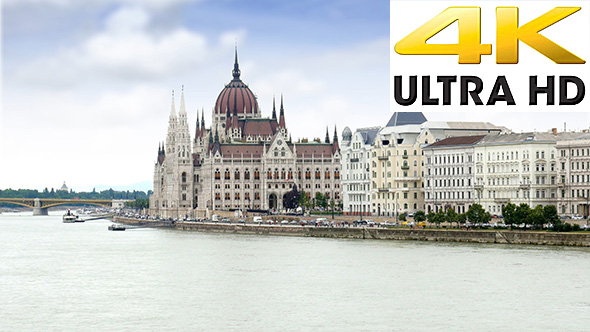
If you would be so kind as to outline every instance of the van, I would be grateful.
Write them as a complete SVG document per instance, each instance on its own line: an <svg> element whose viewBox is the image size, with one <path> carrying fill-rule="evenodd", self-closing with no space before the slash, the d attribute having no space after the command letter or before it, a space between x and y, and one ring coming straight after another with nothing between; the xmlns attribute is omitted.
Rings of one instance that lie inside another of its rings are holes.
<svg viewBox="0 0 590 332"><path fill-rule="evenodd" d="M254 216L253 218L253 222L256 223L261 223L263 221L261 216Z"/></svg>
<svg viewBox="0 0 590 332"><path fill-rule="evenodd" d="M215 222L219 221L219 216L217 215L212 215L211 218L211 220Z"/></svg>

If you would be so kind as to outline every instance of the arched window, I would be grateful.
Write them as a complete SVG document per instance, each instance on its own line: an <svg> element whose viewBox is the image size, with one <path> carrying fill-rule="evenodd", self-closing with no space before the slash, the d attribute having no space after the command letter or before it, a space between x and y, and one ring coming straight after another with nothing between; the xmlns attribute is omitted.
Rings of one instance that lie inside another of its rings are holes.
<svg viewBox="0 0 590 332"><path fill-rule="evenodd" d="M181 179L182 183L186 183L187 177L187 176L186 172L183 172L181 176Z"/></svg>
<svg viewBox="0 0 590 332"><path fill-rule="evenodd" d="M255 180L259 180L260 178L260 173L258 169L256 168L254 172L254 178Z"/></svg>
<svg viewBox="0 0 590 332"><path fill-rule="evenodd" d="M325 174L325 179L330 179L330 170L327 168L326 167Z"/></svg>
<svg viewBox="0 0 590 332"><path fill-rule="evenodd" d="M286 172L284 168L282 169L281 170L281 179L285 179L286 177Z"/></svg>
<svg viewBox="0 0 590 332"><path fill-rule="evenodd" d="M234 179L237 180L241 179L240 178L240 174L239 169L235 169L234 175Z"/></svg>
<svg viewBox="0 0 590 332"><path fill-rule="evenodd" d="M225 180L230 180L230 173L229 169L226 169L225 172Z"/></svg>
<svg viewBox="0 0 590 332"><path fill-rule="evenodd" d="M267 179L271 180L272 178L272 170L269 168L267 172Z"/></svg>
<svg viewBox="0 0 590 332"><path fill-rule="evenodd" d="M246 169L244 173L244 178L245 180L249 180L250 178L250 173L248 169Z"/></svg>
<svg viewBox="0 0 590 332"><path fill-rule="evenodd" d="M220 171L221 170L217 169L215 171L215 180L220 180Z"/></svg>
<svg viewBox="0 0 590 332"><path fill-rule="evenodd" d="M319 168L316 168L315 175L315 179L321 179L321 174Z"/></svg>
<svg viewBox="0 0 590 332"><path fill-rule="evenodd" d="M337 180L341 179L340 178L340 173L338 168L336 168L334 174L334 178Z"/></svg>

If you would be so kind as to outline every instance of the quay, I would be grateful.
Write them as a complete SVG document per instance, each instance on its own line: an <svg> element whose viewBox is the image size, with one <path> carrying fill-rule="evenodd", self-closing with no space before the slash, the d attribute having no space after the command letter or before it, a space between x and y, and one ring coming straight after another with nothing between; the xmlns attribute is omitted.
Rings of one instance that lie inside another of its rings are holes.
<svg viewBox="0 0 590 332"><path fill-rule="evenodd" d="M289 225L265 225L210 222L176 222L173 228L177 230L259 235L312 237L331 238L418 241L460 242L471 243L506 244L533 245L544 245L567 246L590 247L590 232L571 232L565 233L541 231L491 230L430 229L365 227L324 227ZM114 222L126 224L138 224L143 220L120 217L115 217Z"/></svg>

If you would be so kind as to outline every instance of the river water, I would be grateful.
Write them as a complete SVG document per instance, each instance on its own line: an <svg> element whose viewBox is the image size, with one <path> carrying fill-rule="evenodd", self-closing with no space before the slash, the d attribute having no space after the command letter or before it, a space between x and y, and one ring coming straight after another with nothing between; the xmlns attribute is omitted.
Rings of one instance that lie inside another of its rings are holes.
<svg viewBox="0 0 590 332"><path fill-rule="evenodd" d="M102 220L71 224L61 223L61 212L52 210L50 216L32 216L28 213L0 215L0 331L103 331L122 330L145 331L588 331L590 327L590 248L464 244L258 236L218 234L156 229L140 229L117 232L107 231L108 221Z"/></svg>

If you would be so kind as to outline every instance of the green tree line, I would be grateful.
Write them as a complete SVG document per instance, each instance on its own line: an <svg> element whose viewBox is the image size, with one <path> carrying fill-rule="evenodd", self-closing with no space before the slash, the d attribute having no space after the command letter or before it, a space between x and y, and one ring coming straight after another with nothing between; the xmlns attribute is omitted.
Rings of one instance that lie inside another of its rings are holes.
<svg viewBox="0 0 590 332"><path fill-rule="evenodd" d="M125 199L135 200L136 199L146 199L151 195L152 191L150 189L148 192L132 190L134 191L116 191L111 188L111 189L104 190L99 192L93 189L91 192L76 192L72 190L66 191L45 188L44 190L40 191L33 189L20 189L16 190L12 189L8 189L0 190L0 198L35 198L58 199Z"/></svg>

